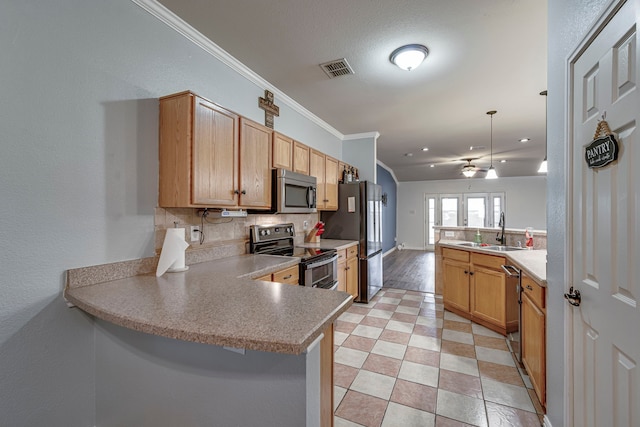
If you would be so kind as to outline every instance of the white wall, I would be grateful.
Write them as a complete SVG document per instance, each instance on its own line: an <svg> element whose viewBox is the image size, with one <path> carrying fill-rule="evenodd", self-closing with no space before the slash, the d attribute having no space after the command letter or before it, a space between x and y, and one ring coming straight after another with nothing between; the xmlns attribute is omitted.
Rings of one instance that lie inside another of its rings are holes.
<svg viewBox="0 0 640 427"><path fill-rule="evenodd" d="M96 426L96 376L95 327L92 319L76 309L67 309L61 295L66 269L154 255L154 208L157 203L158 96L190 89L230 109L261 122L264 116L256 104L266 89L250 82L129 0L59 0L55 2L3 1L0 16L0 53L3 57L0 78L0 127L2 131L2 151L0 158L0 261L0 424L10 426ZM339 158L342 144L334 135L276 99L281 111L275 129Z"/></svg>
<svg viewBox="0 0 640 427"><path fill-rule="evenodd" d="M413 248L424 248L425 227L424 194L431 194L470 193L489 192L504 192L506 200L505 216L507 228L520 228L531 227L542 230L546 229L546 176L533 177L501 178L496 180L470 179L431 181L399 182L398 186L397 223L398 243L405 243L406 247Z"/></svg>
<svg viewBox="0 0 640 427"><path fill-rule="evenodd" d="M567 80L567 59L586 34L592 23L603 11L610 0L565 0L563 1L549 1L548 6L548 150L548 166L547 243L548 258L547 269L548 294L547 299L547 325L555 325L547 328L547 394L549 398L547 404L547 416L554 427L564 425L564 406L569 404L563 381L566 368L564 357L565 352L564 343L565 338L563 326L565 311L569 309L563 298L566 286L565 276L569 261L565 259L565 244L568 234L566 230L568 194L566 190L567 170L566 146L567 124L566 97L568 93Z"/></svg>

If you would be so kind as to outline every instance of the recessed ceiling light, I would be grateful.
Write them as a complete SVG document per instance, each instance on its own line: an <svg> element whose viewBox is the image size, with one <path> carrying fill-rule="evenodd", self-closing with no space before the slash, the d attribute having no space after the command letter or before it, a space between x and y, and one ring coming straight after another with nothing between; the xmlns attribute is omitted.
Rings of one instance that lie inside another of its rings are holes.
<svg viewBox="0 0 640 427"><path fill-rule="evenodd" d="M405 157L409 157L413 156L413 153L405 153L404 155Z"/></svg>
<svg viewBox="0 0 640 427"><path fill-rule="evenodd" d="M479 145L477 146L470 146L469 149L470 151L477 150L482 150L486 149L486 146L483 146Z"/></svg>
<svg viewBox="0 0 640 427"><path fill-rule="evenodd" d="M431 164L430 167L432 168L436 166L435 164Z"/></svg>
<svg viewBox="0 0 640 427"><path fill-rule="evenodd" d="M501 161L500 159L500 163L505 163L508 161L506 159L502 159Z"/></svg>
<svg viewBox="0 0 640 427"><path fill-rule="evenodd" d="M518 140L520 141L518 142L525 143L530 141L530 138L522 138Z"/></svg>
<svg viewBox="0 0 640 427"><path fill-rule="evenodd" d="M423 147L425 148L422 148L423 153L424 152L429 151L429 148L427 147Z"/></svg>

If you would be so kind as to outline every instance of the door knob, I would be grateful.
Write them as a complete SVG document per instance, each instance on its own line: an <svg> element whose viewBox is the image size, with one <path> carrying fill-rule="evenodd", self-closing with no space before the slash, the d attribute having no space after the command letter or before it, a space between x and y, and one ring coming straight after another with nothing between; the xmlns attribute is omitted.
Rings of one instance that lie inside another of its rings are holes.
<svg viewBox="0 0 640 427"><path fill-rule="evenodd" d="M579 290L574 290L573 286L571 286L569 292L564 294L564 298L567 299L570 304L574 306L580 306L581 302L581 295Z"/></svg>

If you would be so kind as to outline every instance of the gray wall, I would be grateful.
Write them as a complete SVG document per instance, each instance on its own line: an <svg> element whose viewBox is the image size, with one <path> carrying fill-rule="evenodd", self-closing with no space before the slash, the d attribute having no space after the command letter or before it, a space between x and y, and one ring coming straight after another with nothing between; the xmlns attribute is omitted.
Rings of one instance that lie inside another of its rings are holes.
<svg viewBox="0 0 640 427"><path fill-rule="evenodd" d="M378 164L377 167L377 183L382 186L382 193L387 195L387 205L382 207L382 244L383 254L396 246L396 240L397 230L396 226L397 222L397 184L392 174L386 169Z"/></svg>
<svg viewBox="0 0 640 427"><path fill-rule="evenodd" d="M351 139L344 141L342 152L342 158L345 162L358 168L359 178L362 181L366 180L376 183L376 162L377 156L376 152L377 142L377 136L366 136L366 137Z"/></svg>
<svg viewBox="0 0 640 427"><path fill-rule="evenodd" d="M567 114L565 101L568 93L567 80L567 59L587 33L593 21L603 12L609 0L565 0L563 1L550 1L548 7L548 168L547 243L548 257L547 272L548 290L547 303L547 393L549 397L547 405L548 417L554 427L564 425L564 406L568 404L564 388L565 362L565 336L563 328L565 311L569 308L562 297L566 287L565 280L569 260L565 260L565 243L568 236L566 222L568 195L566 190L567 174L566 142L567 128Z"/></svg>
<svg viewBox="0 0 640 427"><path fill-rule="evenodd" d="M0 78L0 127L2 131L2 153L0 157L0 294L0 424L11 426L92 426L96 424L95 333L93 321L76 309L67 309L61 296L65 269L151 256L154 248L154 209L157 197L158 96L189 89L257 121L263 121L263 111L257 108L257 100L265 91L228 68L129 0L32 2L9 0L0 5L0 53L3 57ZM280 102L280 114L275 129L338 158L342 152L340 140Z"/></svg>
<svg viewBox="0 0 640 427"><path fill-rule="evenodd" d="M122 328L103 321L97 321L98 334L96 348L99 355L97 365L97 402L97 425L103 427L117 426L148 427L205 426L270 426L293 427L319 425L319 408L311 408L316 415L315 422L307 422L307 365L311 362L310 371L319 375L319 346L315 346L311 354L293 355L247 351L244 355L225 350L220 347L159 337ZM319 391L319 381L315 381L314 386Z"/></svg>

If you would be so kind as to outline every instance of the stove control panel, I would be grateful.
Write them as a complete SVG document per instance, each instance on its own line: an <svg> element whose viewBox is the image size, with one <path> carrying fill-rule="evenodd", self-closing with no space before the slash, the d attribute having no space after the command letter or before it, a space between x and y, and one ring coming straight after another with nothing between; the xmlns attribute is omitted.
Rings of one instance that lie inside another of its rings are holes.
<svg viewBox="0 0 640 427"><path fill-rule="evenodd" d="M250 228L250 237L253 242L260 242L283 239L289 239L295 236L295 229L293 223L285 223L287 224L265 225L252 225Z"/></svg>

